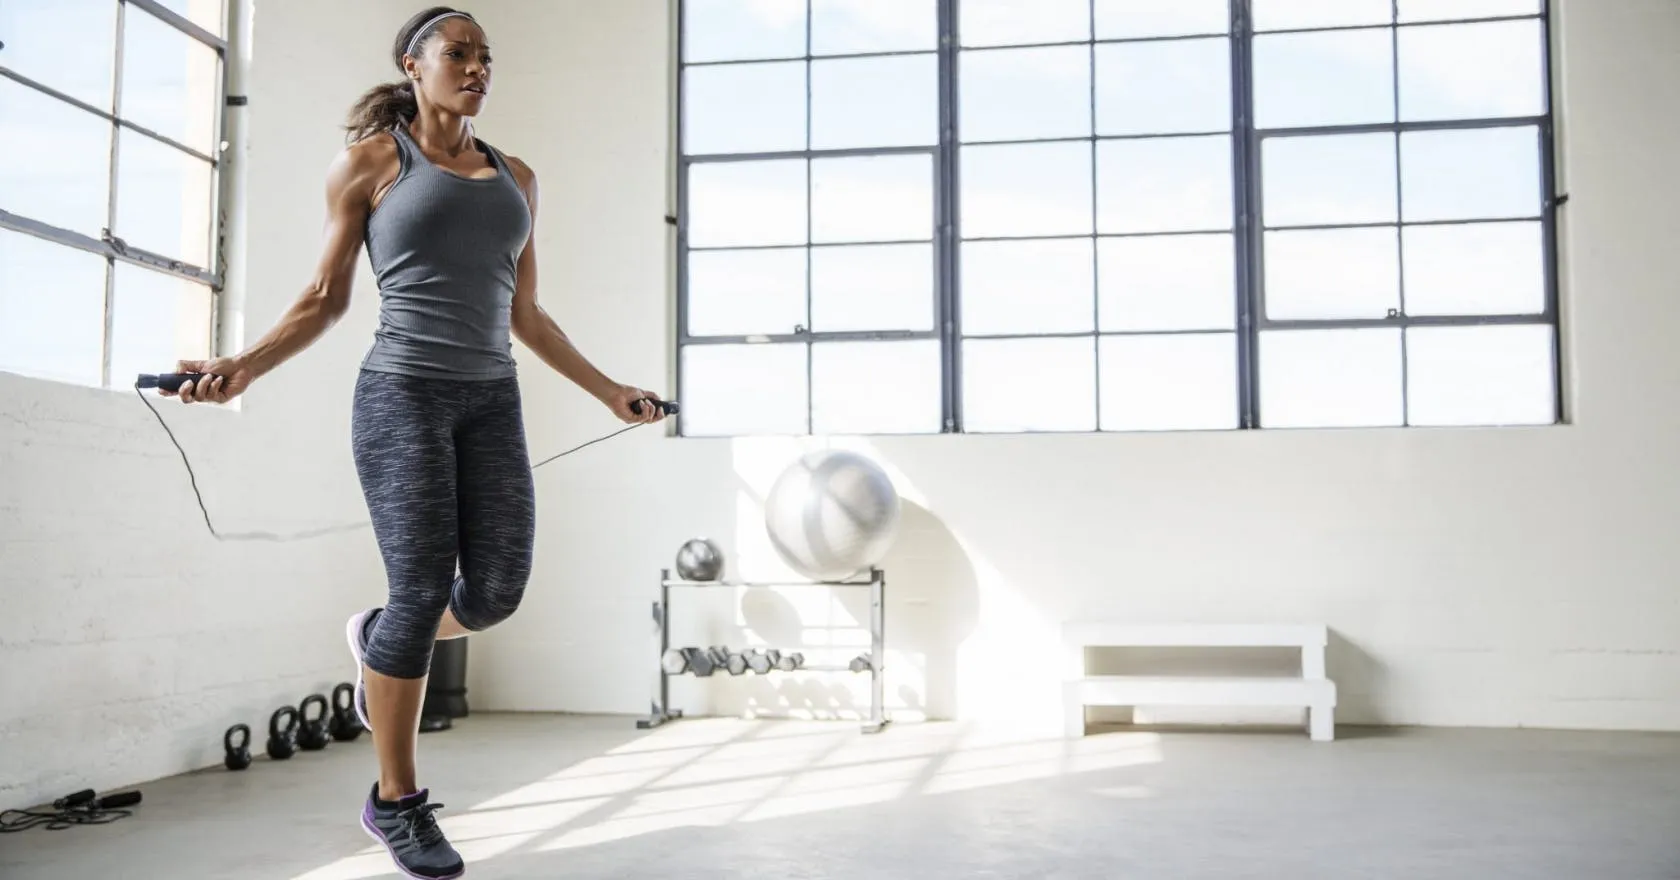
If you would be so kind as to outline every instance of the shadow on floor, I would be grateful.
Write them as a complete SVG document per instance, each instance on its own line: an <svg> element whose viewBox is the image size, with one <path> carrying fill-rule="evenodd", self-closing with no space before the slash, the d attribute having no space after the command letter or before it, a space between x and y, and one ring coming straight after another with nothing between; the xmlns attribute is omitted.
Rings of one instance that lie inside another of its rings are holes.
<svg viewBox="0 0 1680 880"><path fill-rule="evenodd" d="M474 878L1048 878L1140 876L1178 878L1320 876L1468 878L1663 877L1675 853L1666 824L1680 809L1680 736L1402 730L1313 744L1298 732L1104 733L1077 740L1028 740L957 724L905 724L868 737L855 724L694 719L639 732L630 718L476 714L450 731L421 738L421 774ZM8 835L0 844L0 875L12 880L108 876L333 880L397 876L388 858L363 836L355 820L374 768L371 745L364 739L282 762L259 761L244 773L210 770L142 785L147 799L134 817L108 826Z"/></svg>

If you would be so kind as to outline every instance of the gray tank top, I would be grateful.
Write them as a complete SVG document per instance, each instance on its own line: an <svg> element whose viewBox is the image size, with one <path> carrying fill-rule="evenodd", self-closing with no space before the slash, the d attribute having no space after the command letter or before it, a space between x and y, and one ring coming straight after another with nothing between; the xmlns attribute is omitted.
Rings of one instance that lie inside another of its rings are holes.
<svg viewBox="0 0 1680 880"><path fill-rule="evenodd" d="M512 377L516 374L510 339L510 308L516 281L516 265L532 227L528 203L504 156L479 140L478 145L489 155L498 174L484 179L466 178L437 166L423 154L404 124L391 129L400 157L400 172L366 222L365 242L381 299L376 338L361 364L365 370L421 377L484 380Z"/></svg>

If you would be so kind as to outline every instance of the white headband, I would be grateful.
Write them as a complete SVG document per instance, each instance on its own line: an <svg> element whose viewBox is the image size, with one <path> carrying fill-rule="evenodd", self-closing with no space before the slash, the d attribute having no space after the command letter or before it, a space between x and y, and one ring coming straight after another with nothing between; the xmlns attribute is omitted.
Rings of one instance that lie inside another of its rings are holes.
<svg viewBox="0 0 1680 880"><path fill-rule="evenodd" d="M461 17L471 19L471 15L461 12L447 12L439 15L428 21L416 31L409 45L405 54L413 56L418 44L427 32L440 21L452 17Z"/></svg>

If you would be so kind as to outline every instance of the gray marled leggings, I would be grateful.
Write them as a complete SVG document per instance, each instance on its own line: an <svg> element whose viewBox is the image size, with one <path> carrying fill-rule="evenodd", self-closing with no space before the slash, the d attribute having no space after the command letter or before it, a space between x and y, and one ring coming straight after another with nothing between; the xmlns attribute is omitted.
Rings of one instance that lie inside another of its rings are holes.
<svg viewBox="0 0 1680 880"><path fill-rule="evenodd" d="M352 416L354 459L388 577L388 603L373 621L365 656L369 669L394 678L420 678L428 672L437 628L447 607L468 630L483 630L508 618L518 608L530 574L534 536L534 488L524 432L518 379L471 381L421 378L363 370L355 387Z"/></svg>

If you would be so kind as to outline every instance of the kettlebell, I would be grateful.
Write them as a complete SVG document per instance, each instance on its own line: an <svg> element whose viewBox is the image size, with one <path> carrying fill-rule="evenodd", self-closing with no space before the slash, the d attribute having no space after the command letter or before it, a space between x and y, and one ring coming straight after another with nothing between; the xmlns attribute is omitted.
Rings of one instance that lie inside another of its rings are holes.
<svg viewBox="0 0 1680 880"><path fill-rule="evenodd" d="M332 693L332 714L328 726L329 735L337 741L344 742L355 740L364 732L364 728L354 710L354 685L346 682L336 686Z"/></svg>
<svg viewBox="0 0 1680 880"><path fill-rule="evenodd" d="M300 748L307 751L318 751L326 748L331 741L327 728L328 702L324 695L318 693L307 696L298 707L300 726L297 736L297 743ZM312 719L309 714L309 706L319 704L319 714Z"/></svg>
<svg viewBox="0 0 1680 880"><path fill-rule="evenodd" d="M269 738L267 742L267 753L273 760L285 760L290 758L296 751L299 716L297 710L290 706L283 706L272 714L269 725ZM281 726L284 718L285 725Z"/></svg>
<svg viewBox="0 0 1680 880"><path fill-rule="evenodd" d="M237 771L246 769L251 764L252 758L249 748L251 732L247 724L237 723L228 729L224 736L224 747L225 753L224 764L228 770ZM235 734L241 734L238 745L234 744Z"/></svg>

